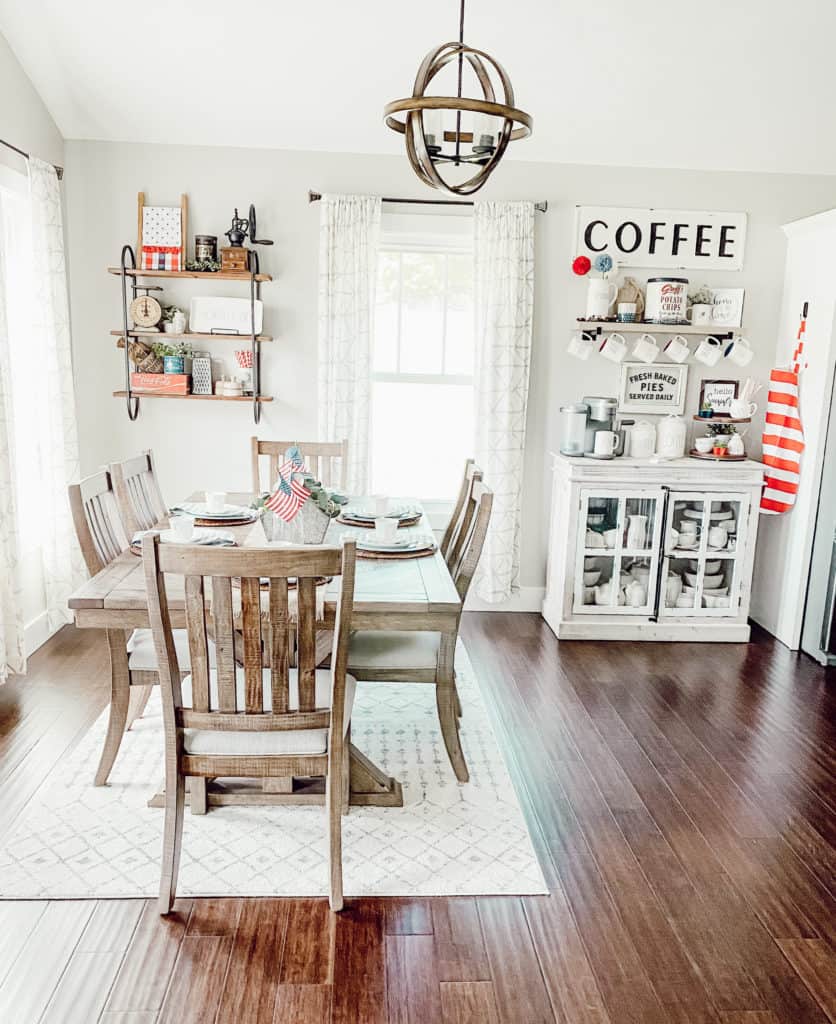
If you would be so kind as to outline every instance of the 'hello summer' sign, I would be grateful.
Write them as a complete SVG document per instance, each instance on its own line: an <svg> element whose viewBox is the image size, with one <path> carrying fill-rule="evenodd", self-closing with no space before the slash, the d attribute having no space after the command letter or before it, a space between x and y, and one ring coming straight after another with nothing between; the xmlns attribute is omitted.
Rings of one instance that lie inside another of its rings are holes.
<svg viewBox="0 0 836 1024"><path fill-rule="evenodd" d="M747 214L742 212L713 212L655 209L637 209L593 206L577 206L576 211L576 238L575 255L585 255L592 259L599 253L608 253L617 266L628 267L741 270L743 266L746 234Z"/></svg>
<svg viewBox="0 0 836 1024"><path fill-rule="evenodd" d="M621 368L621 382L618 406L620 413L682 414L684 407L688 365L667 364L651 365L643 363L624 363Z"/></svg>

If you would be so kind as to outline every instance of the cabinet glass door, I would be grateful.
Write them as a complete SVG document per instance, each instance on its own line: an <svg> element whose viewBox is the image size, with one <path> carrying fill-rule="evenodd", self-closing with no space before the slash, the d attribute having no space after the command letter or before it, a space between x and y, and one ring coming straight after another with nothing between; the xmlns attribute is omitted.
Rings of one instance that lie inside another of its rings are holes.
<svg viewBox="0 0 836 1024"><path fill-rule="evenodd" d="M741 582L741 564L746 548L745 533L749 510L749 498L746 494L694 493L672 492L669 501L668 528L663 567L664 575L660 613L667 616L702 617L730 617L739 614Z"/></svg>
<svg viewBox="0 0 836 1024"><path fill-rule="evenodd" d="M594 614L649 615L655 604L657 574L661 539L662 490L626 491L584 489L581 493L581 501L573 607L575 612Z"/></svg>

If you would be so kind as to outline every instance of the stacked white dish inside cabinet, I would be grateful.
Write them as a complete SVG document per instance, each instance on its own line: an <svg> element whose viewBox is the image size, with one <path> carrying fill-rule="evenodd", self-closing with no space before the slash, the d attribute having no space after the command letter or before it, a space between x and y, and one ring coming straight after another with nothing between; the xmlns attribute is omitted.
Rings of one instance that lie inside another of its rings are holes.
<svg viewBox="0 0 836 1024"><path fill-rule="evenodd" d="M716 641L744 642L749 640L748 611L763 469L759 462L701 463L685 458L661 462L627 457L607 462L594 462L554 454L554 477L544 618L560 639L600 639Z"/></svg>

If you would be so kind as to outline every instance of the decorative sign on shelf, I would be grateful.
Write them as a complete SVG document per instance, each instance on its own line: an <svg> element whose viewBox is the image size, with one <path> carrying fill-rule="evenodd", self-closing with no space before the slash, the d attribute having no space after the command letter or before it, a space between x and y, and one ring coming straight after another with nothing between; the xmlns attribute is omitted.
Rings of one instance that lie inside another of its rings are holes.
<svg viewBox="0 0 836 1024"><path fill-rule="evenodd" d="M712 313L712 322L717 325L740 327L742 323L744 288L719 288L712 291L713 308Z"/></svg>
<svg viewBox="0 0 836 1024"><path fill-rule="evenodd" d="M656 209L640 209L591 206L576 206L576 252L592 258L597 254L607 252L617 266L660 268L741 270L744 262L747 216L745 212L714 212Z"/></svg>
<svg viewBox="0 0 836 1024"><path fill-rule="evenodd" d="M618 404L619 412L626 413L665 414L670 413L681 414L684 409L688 365L663 364L656 365L641 363L624 363L621 368L620 396Z"/></svg>
<svg viewBox="0 0 836 1024"><path fill-rule="evenodd" d="M710 404L712 417L729 417L731 413L731 403L738 397L739 381L732 379L705 379L701 380L699 404L701 409L705 403Z"/></svg>

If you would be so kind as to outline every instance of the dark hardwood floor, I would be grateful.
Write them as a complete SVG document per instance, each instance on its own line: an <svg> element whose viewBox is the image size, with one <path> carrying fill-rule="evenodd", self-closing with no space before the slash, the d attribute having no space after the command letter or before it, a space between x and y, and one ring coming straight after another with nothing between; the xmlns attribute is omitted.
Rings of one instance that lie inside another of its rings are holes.
<svg viewBox="0 0 836 1024"><path fill-rule="evenodd" d="M466 614L462 632L486 693L551 891L550 897L409 900L350 900L346 912L332 917L324 900L182 900L168 921L143 901L0 902L0 1021L4 1024L186 1024L192 1022L335 1024L539 1024L817 1024L836 1020L836 916L833 902L836 828L834 676L757 631L750 646L562 642L534 615ZM28 677L0 689L0 827L7 829L48 774L106 705L108 685L104 637L67 627L34 656Z"/></svg>

